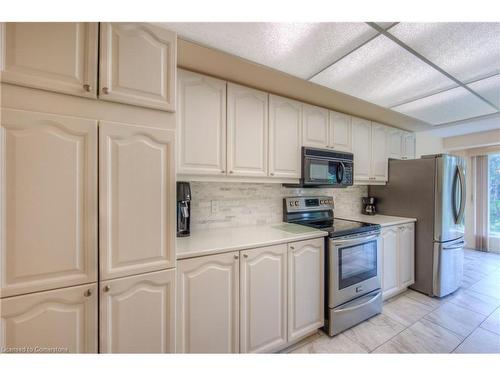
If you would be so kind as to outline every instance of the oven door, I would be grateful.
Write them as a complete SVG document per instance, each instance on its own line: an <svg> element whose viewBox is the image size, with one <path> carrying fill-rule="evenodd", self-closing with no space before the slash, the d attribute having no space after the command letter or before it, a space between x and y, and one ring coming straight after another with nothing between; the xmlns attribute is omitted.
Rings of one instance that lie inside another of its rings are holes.
<svg viewBox="0 0 500 375"><path fill-rule="evenodd" d="M380 258L380 244L379 233L373 234L366 234L351 238L335 239L330 239L329 260L329 297L328 305L331 309L335 307L379 288L380 284L381 263Z"/></svg>
<svg viewBox="0 0 500 375"><path fill-rule="evenodd" d="M304 184L309 185L340 185L344 184L346 173L346 167L343 161L326 158L316 157L309 157L305 156L303 165L304 169L303 172Z"/></svg>

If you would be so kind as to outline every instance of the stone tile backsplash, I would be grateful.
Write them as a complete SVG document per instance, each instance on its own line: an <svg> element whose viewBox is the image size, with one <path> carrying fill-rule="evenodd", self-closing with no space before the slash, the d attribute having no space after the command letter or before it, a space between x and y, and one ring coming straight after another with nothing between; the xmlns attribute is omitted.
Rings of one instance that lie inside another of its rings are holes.
<svg viewBox="0 0 500 375"><path fill-rule="evenodd" d="M191 182L192 199L191 206L191 225L193 229L202 229L278 223L282 221L282 198L289 196L303 196L322 195L334 197L335 215L339 216L353 212L361 212L361 197L367 196L367 186L355 186L343 189L303 189L287 188L279 184L216 182Z"/></svg>

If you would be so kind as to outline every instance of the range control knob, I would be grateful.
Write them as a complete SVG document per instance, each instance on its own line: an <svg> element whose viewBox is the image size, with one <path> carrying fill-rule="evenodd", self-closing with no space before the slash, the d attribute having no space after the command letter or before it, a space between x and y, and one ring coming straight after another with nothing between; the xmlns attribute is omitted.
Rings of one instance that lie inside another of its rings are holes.
<svg viewBox="0 0 500 375"><path fill-rule="evenodd" d="M294 204L295 206L299 206L299 201L295 201Z"/></svg>

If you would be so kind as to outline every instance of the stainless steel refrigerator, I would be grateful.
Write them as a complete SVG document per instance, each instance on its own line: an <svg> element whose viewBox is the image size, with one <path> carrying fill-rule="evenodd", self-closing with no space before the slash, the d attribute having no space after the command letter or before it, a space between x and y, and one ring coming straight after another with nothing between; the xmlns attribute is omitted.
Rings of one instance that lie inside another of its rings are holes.
<svg viewBox="0 0 500 375"><path fill-rule="evenodd" d="M453 292L460 287L463 275L464 217L466 199L465 162L462 158L450 155L442 154L425 156L420 159L410 160L389 159L389 180L385 186L369 186L369 194L376 198L377 213L398 216L413 217L417 219L415 230L415 283L409 287L432 296L442 297Z"/></svg>

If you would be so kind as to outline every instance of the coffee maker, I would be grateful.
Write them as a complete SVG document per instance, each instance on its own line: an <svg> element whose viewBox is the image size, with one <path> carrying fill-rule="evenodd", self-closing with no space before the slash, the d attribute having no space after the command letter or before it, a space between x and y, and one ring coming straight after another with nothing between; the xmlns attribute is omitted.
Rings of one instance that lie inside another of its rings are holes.
<svg viewBox="0 0 500 375"><path fill-rule="evenodd" d="M177 182L177 237L186 237L190 235L190 207L191 195L190 186L189 182Z"/></svg>
<svg viewBox="0 0 500 375"><path fill-rule="evenodd" d="M376 210L375 203L376 199L373 197L363 197L362 200L363 207L362 210L362 214L369 215L374 215L376 214Z"/></svg>

